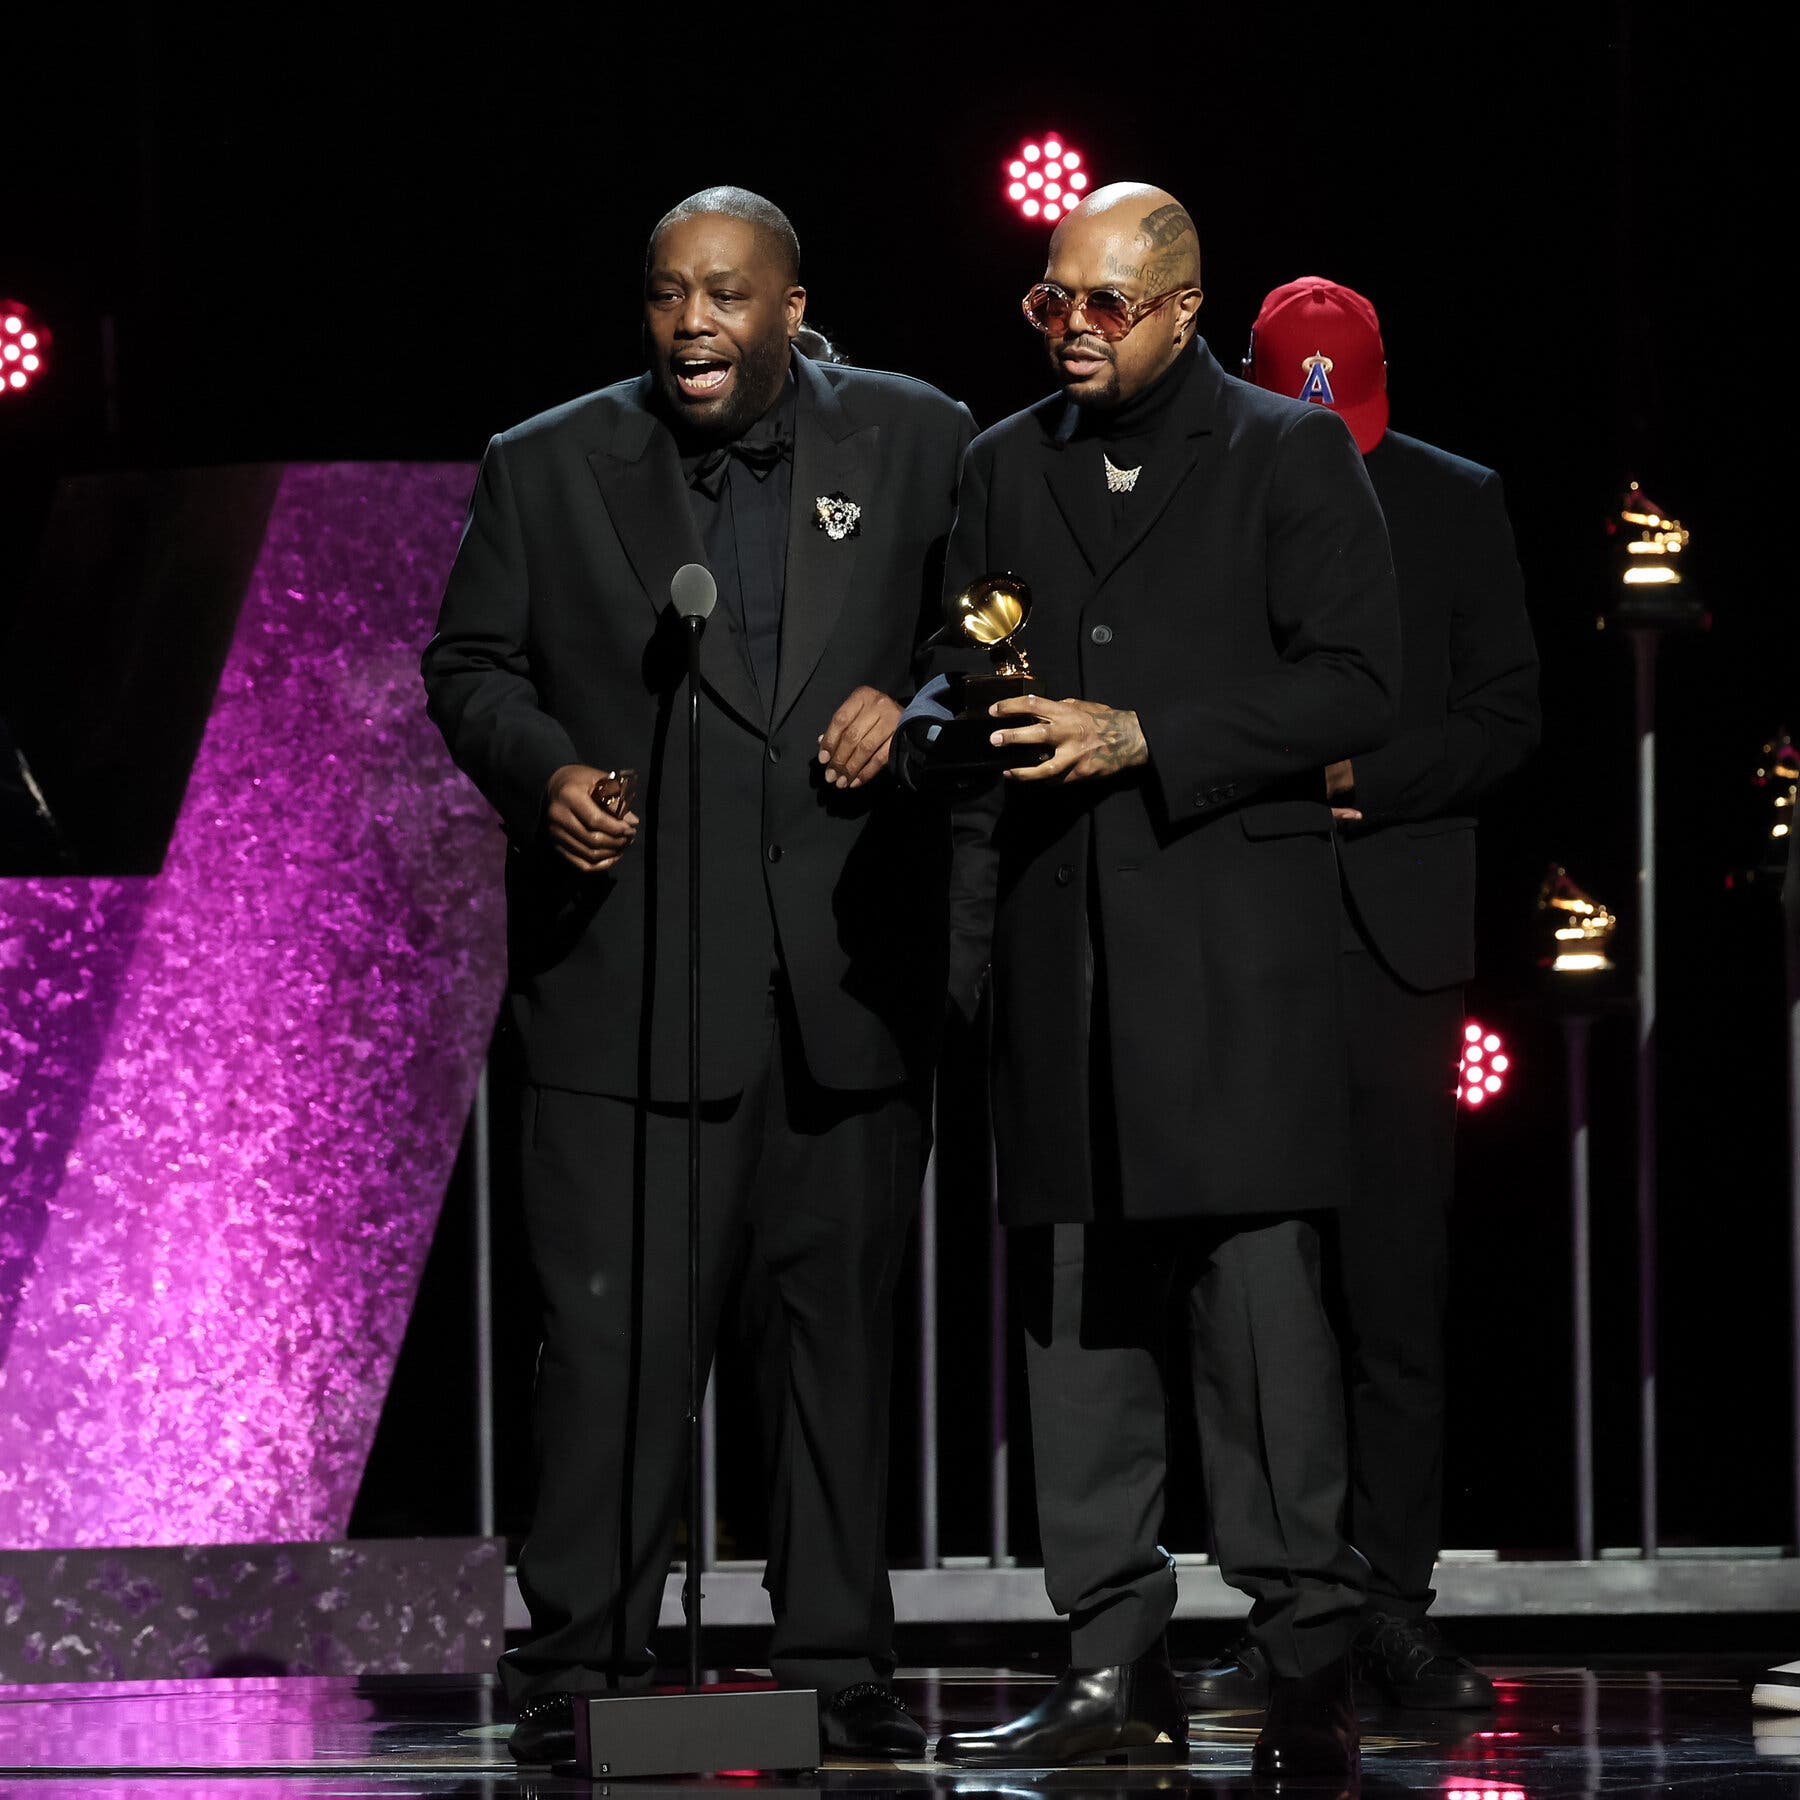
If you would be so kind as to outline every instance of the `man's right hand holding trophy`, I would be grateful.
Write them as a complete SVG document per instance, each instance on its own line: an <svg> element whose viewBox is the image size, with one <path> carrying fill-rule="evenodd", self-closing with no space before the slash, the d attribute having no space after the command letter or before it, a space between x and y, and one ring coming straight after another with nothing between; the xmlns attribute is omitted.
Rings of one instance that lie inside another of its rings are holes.
<svg viewBox="0 0 1800 1800"><path fill-rule="evenodd" d="M963 785L983 775L1000 774L1010 779L1066 781L1114 774L1147 761L1148 753L1136 714L1080 699L1048 700L1019 639L1032 607L1030 586L1014 573L999 571L982 575L947 603L945 636L988 650L992 667L987 673L955 673L926 684L902 720L901 731L908 752L903 758L914 786Z"/></svg>

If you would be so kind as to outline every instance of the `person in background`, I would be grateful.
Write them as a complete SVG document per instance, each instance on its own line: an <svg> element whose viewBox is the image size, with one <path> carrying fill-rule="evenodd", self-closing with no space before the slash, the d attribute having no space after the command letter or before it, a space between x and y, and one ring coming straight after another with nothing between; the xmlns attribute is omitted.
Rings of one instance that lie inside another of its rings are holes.
<svg viewBox="0 0 1800 1800"><path fill-rule="evenodd" d="M1258 313L1243 368L1259 387L1336 412L1351 429L1385 516L1400 593L1403 657L1398 728L1385 744L1326 768L1339 836L1344 1041L1351 1096L1352 1188L1328 1238L1327 1292L1344 1354L1351 1468L1347 1534L1371 1564L1368 1600L1351 1652L1359 1688L1398 1706L1437 1710L1487 1707L1495 1699L1491 1681L1450 1646L1429 1616L1441 1521L1445 1414L1445 1319L1464 985L1473 973L1477 802L1525 760L1539 738L1538 663L1500 477L1490 469L1389 429L1385 352L1376 310L1360 293L1317 276L1272 290ZM1184 1683L1194 1706L1262 1704L1271 1672L1259 1646L1248 1638Z"/></svg>

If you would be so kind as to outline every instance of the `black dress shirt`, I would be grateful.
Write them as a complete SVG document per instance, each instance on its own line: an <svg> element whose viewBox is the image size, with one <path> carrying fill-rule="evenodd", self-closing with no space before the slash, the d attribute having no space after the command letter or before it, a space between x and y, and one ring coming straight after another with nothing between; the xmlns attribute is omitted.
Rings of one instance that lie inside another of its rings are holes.
<svg viewBox="0 0 1800 1800"><path fill-rule="evenodd" d="M721 598L741 633L765 711L772 709L776 684L792 490L795 384L791 371L775 404L737 440L702 448L683 445L682 463L693 517Z"/></svg>

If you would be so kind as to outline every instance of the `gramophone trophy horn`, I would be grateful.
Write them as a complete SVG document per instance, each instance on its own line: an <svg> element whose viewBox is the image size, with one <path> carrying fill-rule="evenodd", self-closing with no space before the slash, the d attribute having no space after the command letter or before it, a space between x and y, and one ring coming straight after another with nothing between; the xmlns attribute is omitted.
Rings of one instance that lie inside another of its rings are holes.
<svg viewBox="0 0 1800 1800"><path fill-rule="evenodd" d="M991 673L951 675L949 699L959 718L986 718L989 707L999 700L1043 691L1022 645L1016 641L1031 613L1032 601L1029 584L1010 572L987 572L947 602L945 610L949 624L963 642L989 650Z"/></svg>

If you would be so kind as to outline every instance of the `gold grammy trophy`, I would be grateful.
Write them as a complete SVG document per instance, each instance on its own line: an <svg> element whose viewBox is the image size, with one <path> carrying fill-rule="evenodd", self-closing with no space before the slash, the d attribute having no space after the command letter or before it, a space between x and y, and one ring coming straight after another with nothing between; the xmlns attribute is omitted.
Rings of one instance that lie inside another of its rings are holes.
<svg viewBox="0 0 1800 1800"><path fill-rule="evenodd" d="M1552 936L1552 951L1547 963L1555 974L1611 971L1614 966L1608 953L1618 921L1606 906L1579 886L1560 864L1551 864L1540 886L1536 907Z"/></svg>
<svg viewBox="0 0 1800 1800"><path fill-rule="evenodd" d="M999 700L1042 691L1042 683L1033 672L1025 649L1014 641L1029 618L1033 603L1028 583L1011 572L989 572L947 602L945 610L951 631L967 643L988 649L993 670L986 674L954 674L949 677L949 700L959 718L988 718L988 708Z"/></svg>

